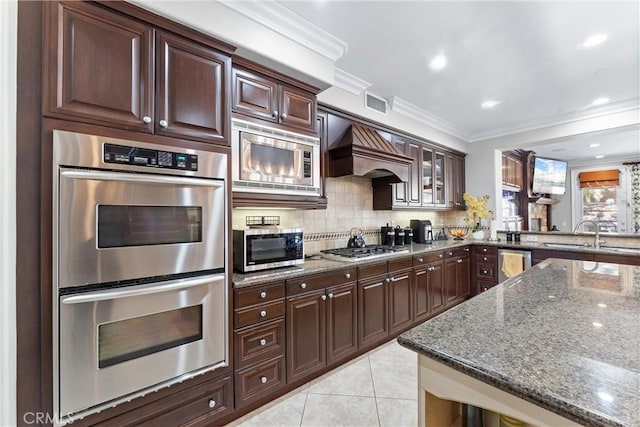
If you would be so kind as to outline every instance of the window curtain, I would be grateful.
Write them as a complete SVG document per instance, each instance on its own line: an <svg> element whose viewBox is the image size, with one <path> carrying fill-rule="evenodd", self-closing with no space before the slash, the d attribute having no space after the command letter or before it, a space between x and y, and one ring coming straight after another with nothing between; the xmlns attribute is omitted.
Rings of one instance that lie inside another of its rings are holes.
<svg viewBox="0 0 640 427"><path fill-rule="evenodd" d="M584 172L580 173L579 176L580 188L599 187L619 186L619 175L620 171L617 169L611 169L613 170L608 170Z"/></svg>
<svg viewBox="0 0 640 427"><path fill-rule="evenodd" d="M630 172L631 194L631 209L632 215L633 229L635 233L640 233L640 164L636 163L631 165L630 166Z"/></svg>

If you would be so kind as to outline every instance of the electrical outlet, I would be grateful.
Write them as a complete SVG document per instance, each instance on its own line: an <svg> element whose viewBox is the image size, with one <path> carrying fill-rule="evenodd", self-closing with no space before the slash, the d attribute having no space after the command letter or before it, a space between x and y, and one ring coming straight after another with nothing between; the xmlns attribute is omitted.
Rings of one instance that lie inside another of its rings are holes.
<svg viewBox="0 0 640 427"><path fill-rule="evenodd" d="M538 237L534 235L527 235L526 237L526 241L531 242L536 242L538 241Z"/></svg>

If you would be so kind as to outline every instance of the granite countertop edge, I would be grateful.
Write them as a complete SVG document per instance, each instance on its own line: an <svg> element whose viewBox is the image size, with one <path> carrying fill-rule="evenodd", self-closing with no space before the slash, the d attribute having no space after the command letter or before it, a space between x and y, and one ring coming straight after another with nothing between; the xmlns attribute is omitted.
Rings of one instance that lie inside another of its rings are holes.
<svg viewBox="0 0 640 427"><path fill-rule="evenodd" d="M562 399L556 398L550 395L542 395L519 384L507 378L488 371L477 369L469 362L458 359L438 351L419 345L402 334L396 338L399 344L419 354L432 359L469 376L536 405L577 423L591 426L614 427L625 427L625 425L596 412L588 410Z"/></svg>

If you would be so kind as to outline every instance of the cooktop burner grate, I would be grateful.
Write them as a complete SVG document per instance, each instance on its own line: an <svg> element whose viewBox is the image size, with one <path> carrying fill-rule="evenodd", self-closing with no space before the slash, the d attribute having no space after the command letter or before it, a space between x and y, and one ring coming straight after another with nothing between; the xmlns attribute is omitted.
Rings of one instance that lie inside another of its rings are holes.
<svg viewBox="0 0 640 427"><path fill-rule="evenodd" d="M325 255L329 255L329 258L349 260L367 259L396 253L409 251L409 246L398 246L376 245L368 245L361 248L339 248L319 251Z"/></svg>

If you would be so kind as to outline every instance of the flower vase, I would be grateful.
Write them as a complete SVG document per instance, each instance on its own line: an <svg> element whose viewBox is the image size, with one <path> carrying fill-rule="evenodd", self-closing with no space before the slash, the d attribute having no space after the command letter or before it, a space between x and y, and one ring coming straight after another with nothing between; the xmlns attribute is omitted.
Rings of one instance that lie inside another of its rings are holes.
<svg viewBox="0 0 640 427"><path fill-rule="evenodd" d="M473 232L472 235L475 240L483 240L485 236L485 234L484 230L480 230Z"/></svg>

